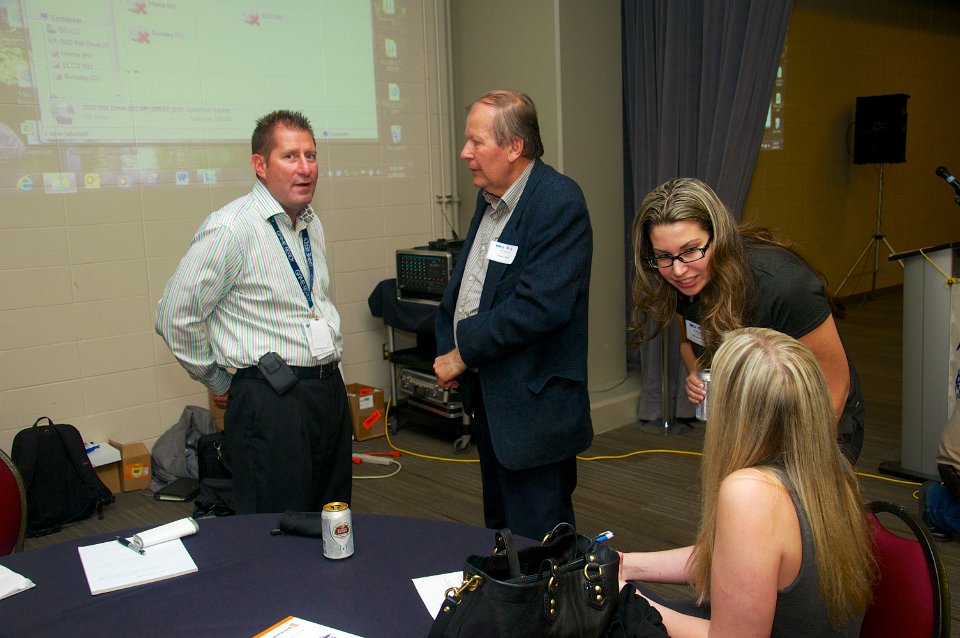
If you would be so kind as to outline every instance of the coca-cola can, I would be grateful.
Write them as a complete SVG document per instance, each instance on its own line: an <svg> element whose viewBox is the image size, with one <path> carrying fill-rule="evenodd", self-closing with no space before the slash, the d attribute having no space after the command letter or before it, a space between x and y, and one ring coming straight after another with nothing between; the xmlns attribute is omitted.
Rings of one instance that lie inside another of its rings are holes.
<svg viewBox="0 0 960 638"><path fill-rule="evenodd" d="M352 517L348 504L344 502L331 502L324 506L321 514L323 554L328 559L340 559L350 557L354 552L354 541L352 531Z"/></svg>

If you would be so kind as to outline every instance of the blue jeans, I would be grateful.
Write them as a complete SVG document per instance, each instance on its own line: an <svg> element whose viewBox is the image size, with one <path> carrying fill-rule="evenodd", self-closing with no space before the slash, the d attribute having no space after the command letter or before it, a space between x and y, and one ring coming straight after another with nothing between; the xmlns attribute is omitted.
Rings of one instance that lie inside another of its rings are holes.
<svg viewBox="0 0 960 638"><path fill-rule="evenodd" d="M929 485L926 491L926 498L925 503L927 520L930 525L945 530L956 532L960 532L960 500L953 500L942 483L934 483Z"/></svg>

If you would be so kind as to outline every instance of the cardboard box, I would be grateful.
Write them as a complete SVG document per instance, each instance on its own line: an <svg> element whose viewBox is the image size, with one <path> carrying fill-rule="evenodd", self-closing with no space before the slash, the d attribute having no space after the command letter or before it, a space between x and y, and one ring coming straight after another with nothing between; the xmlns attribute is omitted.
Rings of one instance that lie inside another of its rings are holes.
<svg viewBox="0 0 960 638"><path fill-rule="evenodd" d="M120 470L120 481L123 492L142 490L149 487L151 480L151 456L145 445L141 442L129 443L121 443L114 440L109 440L110 445L118 449L121 455Z"/></svg>
<svg viewBox="0 0 960 638"><path fill-rule="evenodd" d="M104 442L92 442L86 444L87 455L97 475L111 492L116 493L121 491L120 476L120 467L121 455L118 449Z"/></svg>
<svg viewBox="0 0 960 638"><path fill-rule="evenodd" d="M382 390L361 384L353 383L346 386L352 421L354 438L359 441L384 436L386 419L383 394Z"/></svg>

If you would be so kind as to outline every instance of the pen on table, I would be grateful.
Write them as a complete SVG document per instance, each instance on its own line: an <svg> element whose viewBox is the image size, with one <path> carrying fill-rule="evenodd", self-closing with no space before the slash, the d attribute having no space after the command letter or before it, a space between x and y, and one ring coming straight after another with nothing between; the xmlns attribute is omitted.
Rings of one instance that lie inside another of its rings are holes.
<svg viewBox="0 0 960 638"><path fill-rule="evenodd" d="M145 555L145 550L136 546L128 540L124 538L117 536L116 541L122 545L140 554L141 555Z"/></svg>
<svg viewBox="0 0 960 638"><path fill-rule="evenodd" d="M608 530L600 534L594 538L594 541L599 543L604 542L614 537L614 533Z"/></svg>

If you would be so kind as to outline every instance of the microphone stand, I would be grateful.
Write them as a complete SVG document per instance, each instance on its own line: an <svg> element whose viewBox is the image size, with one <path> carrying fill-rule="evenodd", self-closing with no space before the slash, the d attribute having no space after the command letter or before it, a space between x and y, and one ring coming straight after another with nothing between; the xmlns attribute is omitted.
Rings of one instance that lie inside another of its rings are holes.
<svg viewBox="0 0 960 638"><path fill-rule="evenodd" d="M641 430L648 433L670 436L688 433L693 429L691 425L679 421L674 418L673 399L670 389L670 377L669 366L671 345L676 346L672 337L675 324L672 320L668 328L660 333L661 351L661 418L649 421L641 426Z"/></svg>
<svg viewBox="0 0 960 638"><path fill-rule="evenodd" d="M954 200L957 205L960 206L960 184L954 176L950 174L949 170L944 166L939 166L935 172L937 176L945 180L949 185L953 187L955 194Z"/></svg>

